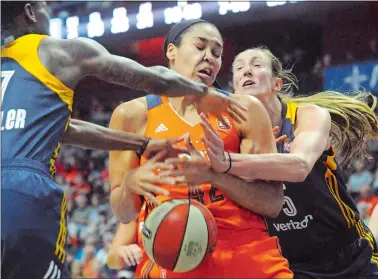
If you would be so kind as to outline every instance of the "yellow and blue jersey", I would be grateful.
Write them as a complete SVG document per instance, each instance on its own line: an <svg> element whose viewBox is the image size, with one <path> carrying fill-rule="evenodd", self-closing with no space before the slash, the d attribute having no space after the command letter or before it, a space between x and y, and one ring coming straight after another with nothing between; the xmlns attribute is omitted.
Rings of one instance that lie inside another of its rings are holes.
<svg viewBox="0 0 378 279"><path fill-rule="evenodd" d="M1 127L2 161L10 161L16 159L28 159L40 162L49 168L51 176L55 173L55 160L59 152L59 142L68 125L72 109L74 92L48 71L41 62L38 56L38 47L44 35L30 34L21 37L2 47L1 57L2 97L1 107L2 119Z"/></svg>
<svg viewBox="0 0 378 279"><path fill-rule="evenodd" d="M374 239L371 233L363 223L354 202L348 193L345 181L335 159L335 152L332 147L325 151L317 161L307 178L302 182L293 183L284 181L284 191L285 195L283 208L277 218L267 220L270 234L278 237L285 257L291 262L305 261L316 256L322 257L333 252L337 249L357 239L365 239L369 244L373 252L371 261L378 263L378 256ZM291 102L282 102L282 120L281 135L287 135L287 140L278 145L278 153L290 153L291 144L295 138L294 131L298 104Z"/></svg>

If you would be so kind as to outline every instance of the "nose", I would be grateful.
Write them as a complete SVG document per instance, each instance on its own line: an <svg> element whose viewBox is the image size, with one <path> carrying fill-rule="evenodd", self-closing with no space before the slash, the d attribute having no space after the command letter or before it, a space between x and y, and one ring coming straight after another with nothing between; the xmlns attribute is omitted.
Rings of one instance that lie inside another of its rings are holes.
<svg viewBox="0 0 378 279"><path fill-rule="evenodd" d="M207 48L209 49L206 49L204 57L204 60L209 63L209 64L213 66L215 62L215 58L212 53L211 49Z"/></svg>
<svg viewBox="0 0 378 279"><path fill-rule="evenodd" d="M243 74L243 76L253 76L252 70L250 66L251 65L246 65L248 66L244 67Z"/></svg>

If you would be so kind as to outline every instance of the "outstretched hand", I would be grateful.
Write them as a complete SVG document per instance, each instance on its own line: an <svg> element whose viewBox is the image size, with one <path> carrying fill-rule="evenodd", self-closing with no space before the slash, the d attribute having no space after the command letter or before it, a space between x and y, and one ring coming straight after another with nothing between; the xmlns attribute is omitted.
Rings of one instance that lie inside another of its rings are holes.
<svg viewBox="0 0 378 279"><path fill-rule="evenodd" d="M210 164L199 151L195 149L191 142L189 134L184 135L184 141L187 151L190 155L190 159L184 157L176 158L167 158L165 161L166 164L175 166L174 170L170 170L165 172L161 174L162 178L167 176L175 179L175 185L197 185L211 181L211 173Z"/></svg>

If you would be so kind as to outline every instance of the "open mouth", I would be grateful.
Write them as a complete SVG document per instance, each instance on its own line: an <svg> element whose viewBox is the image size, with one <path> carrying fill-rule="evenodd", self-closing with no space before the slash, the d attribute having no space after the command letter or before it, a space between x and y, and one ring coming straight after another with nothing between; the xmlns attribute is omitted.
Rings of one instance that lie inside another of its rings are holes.
<svg viewBox="0 0 378 279"><path fill-rule="evenodd" d="M211 70L209 69L204 69L197 71L200 73L208 76L211 77Z"/></svg>
<svg viewBox="0 0 378 279"><path fill-rule="evenodd" d="M251 80L247 80L243 83L243 87L250 86L255 84L256 83Z"/></svg>

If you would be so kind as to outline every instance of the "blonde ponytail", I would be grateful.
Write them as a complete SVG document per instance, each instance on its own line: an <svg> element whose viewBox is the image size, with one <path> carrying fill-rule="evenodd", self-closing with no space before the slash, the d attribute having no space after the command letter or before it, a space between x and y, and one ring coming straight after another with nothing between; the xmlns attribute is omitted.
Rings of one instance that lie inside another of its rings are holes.
<svg viewBox="0 0 378 279"><path fill-rule="evenodd" d="M290 71L284 69L280 60L265 46L261 46L247 50L254 50L262 52L271 59L272 71L274 76L282 79L283 83L282 89L278 94L279 98L287 102L294 102L300 105L313 104L328 110L331 116L332 123L330 135L332 139L332 143L341 160L339 164L349 166L353 160L360 158L371 158L366 151L366 142L370 140L378 139L378 121L374 111L378 100L370 92L358 92L346 95L335 91L325 91L309 96L293 96L293 89L298 88L297 79ZM366 104L370 101L371 105Z"/></svg>
<svg viewBox="0 0 378 279"><path fill-rule="evenodd" d="M377 100L371 93L365 92L359 92L352 95L347 95L334 91L325 91L309 96L301 96L295 97L288 95L280 94L280 98L284 101L289 102L294 102L300 105L313 104L328 110L331 116L332 125L330 135L332 139L332 143L341 160L340 164L348 166L357 158L371 158L366 149L366 142L370 140L378 139L378 122L377 117L374 112L376 106ZM369 99L372 103L371 107L368 105Z"/></svg>

